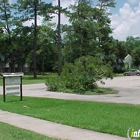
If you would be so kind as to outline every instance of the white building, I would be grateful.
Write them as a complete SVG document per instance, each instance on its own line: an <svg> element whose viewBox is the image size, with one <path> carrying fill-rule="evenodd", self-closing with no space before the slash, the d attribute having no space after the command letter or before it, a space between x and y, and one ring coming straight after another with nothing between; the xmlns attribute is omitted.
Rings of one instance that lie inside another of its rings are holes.
<svg viewBox="0 0 140 140"><path fill-rule="evenodd" d="M132 65L132 57L129 53L124 59L123 61L125 65L125 67L131 69Z"/></svg>

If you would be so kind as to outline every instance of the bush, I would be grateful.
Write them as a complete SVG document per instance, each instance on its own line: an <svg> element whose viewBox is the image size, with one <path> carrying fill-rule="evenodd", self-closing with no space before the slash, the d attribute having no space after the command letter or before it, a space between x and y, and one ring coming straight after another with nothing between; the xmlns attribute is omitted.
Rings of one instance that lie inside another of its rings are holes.
<svg viewBox="0 0 140 140"><path fill-rule="evenodd" d="M69 63L65 65L62 71L62 76L65 79L67 88L70 88L76 91L77 92L83 93L88 90L92 90L96 88L97 88L97 86L96 82L101 80L104 77L112 77L112 68L107 64L108 65L103 65L102 61L100 59L92 57L93 56L83 56L75 61L74 64Z"/></svg>
<svg viewBox="0 0 140 140"><path fill-rule="evenodd" d="M109 64L105 65L104 66L102 62L100 59L92 57L93 56L83 56L75 61L74 64L70 63L68 63L63 67L62 72L60 77L56 77L52 79L47 79L46 85L48 86L48 90L54 91L58 91L63 88L64 89L70 89L77 93L85 94L85 91L91 91L96 88L97 88L97 86L96 82L99 81L104 77L108 77L112 78L112 69Z"/></svg>
<svg viewBox="0 0 140 140"><path fill-rule="evenodd" d="M66 87L63 85L65 85L63 81L61 79L61 77L60 77L56 75L57 76L48 76L46 80L46 83L45 84L47 85L47 89L50 91L57 91L61 88L62 88Z"/></svg>

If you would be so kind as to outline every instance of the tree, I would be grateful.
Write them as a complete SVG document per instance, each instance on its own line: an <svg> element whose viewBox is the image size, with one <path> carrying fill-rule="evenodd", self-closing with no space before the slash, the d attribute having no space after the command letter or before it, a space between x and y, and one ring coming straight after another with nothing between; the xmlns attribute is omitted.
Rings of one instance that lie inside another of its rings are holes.
<svg viewBox="0 0 140 140"><path fill-rule="evenodd" d="M60 4L60 0L58 0L58 9L59 7L58 12L58 27L57 25L58 29L58 74L60 77L61 69L61 43L60 45L61 41L61 34L60 30L61 18Z"/></svg>
<svg viewBox="0 0 140 140"><path fill-rule="evenodd" d="M66 34L64 37L64 39L63 60L67 62L72 62L77 58L82 56L89 55L100 58L100 59L104 59L104 63L108 63L108 61L106 61L109 57L111 50L113 46L112 44L113 42L112 38L110 35L112 32L110 25L109 13L107 11L107 7L109 7L113 6L113 0L103 1L99 1L98 7L93 7L92 1L90 0L79 0L77 4L71 6L72 12L68 14L69 20L71 24L72 25L66 26L65 25Z"/></svg>
<svg viewBox="0 0 140 140"><path fill-rule="evenodd" d="M98 26L94 17L95 11L95 10L91 5L91 1L85 0L79 0L77 4L70 7L72 12L68 13L67 15L69 18L69 22L72 23L68 26L64 26L66 27L63 29L65 32L64 40L63 59L66 62L74 62L75 59L81 57L81 56L90 55L96 56L97 54L96 52L100 53L100 49L98 49L98 43L96 39Z"/></svg>
<svg viewBox="0 0 140 140"><path fill-rule="evenodd" d="M5 55L7 51L6 52L6 47L4 39L5 34L4 36L4 30L3 32L2 28L0 28L0 59L1 71L4 72L4 65L3 67L4 55Z"/></svg>
<svg viewBox="0 0 140 140"><path fill-rule="evenodd" d="M132 57L133 55L132 59L133 57L134 66L135 66L139 67L140 65L140 44L138 48L137 46L132 52Z"/></svg>
<svg viewBox="0 0 140 140"><path fill-rule="evenodd" d="M113 61L110 59L113 58L112 52L113 46L113 38L111 36L112 30L110 26L111 21L109 17L110 13L108 12L108 8L111 7L115 7L115 3L114 0L98 0L98 8L96 10L96 15L97 23L99 28L98 29L98 33L99 49L100 47L103 53L103 56L101 56L105 59L104 60L105 63Z"/></svg>
<svg viewBox="0 0 140 140"><path fill-rule="evenodd" d="M19 7L19 11L23 13L22 16L22 21L25 21L33 19L34 21L34 50L33 48L34 52L33 50L34 54L33 52L34 60L33 58L34 62L34 78L38 77L37 76L36 69L36 57L37 41L37 17L38 7L40 3L40 0L18 0Z"/></svg>
<svg viewBox="0 0 140 140"><path fill-rule="evenodd" d="M33 34L34 29L31 25L31 27L25 26L20 26L16 28L13 31L13 39L15 43L13 44L16 46L17 46L15 50L15 63L18 64L18 71L23 71L24 73L24 67L23 67L27 62L32 68L33 58L29 56L32 56L33 50L32 51L34 41L33 43L33 40L34 32Z"/></svg>
<svg viewBox="0 0 140 140"><path fill-rule="evenodd" d="M100 8L101 9L107 9L109 7L115 7L115 3L116 5L115 0L98 0L98 5Z"/></svg>
<svg viewBox="0 0 140 140"><path fill-rule="evenodd" d="M132 51L137 47L139 47L140 43L140 38L139 37L135 37L129 36L126 38L126 46L128 50L128 53L131 54L132 54Z"/></svg>
<svg viewBox="0 0 140 140"><path fill-rule="evenodd" d="M43 25L39 26L38 39L38 48L39 46L37 53L37 62L38 66L37 68L40 72L41 70L43 75L44 75L44 71L53 71L53 67L54 68L57 66L55 65L57 61L57 47L56 43L57 45L56 36L56 32L53 28L55 27L55 24L49 23L44 22Z"/></svg>
<svg viewBox="0 0 140 140"><path fill-rule="evenodd" d="M77 59L76 59L74 63L68 63L65 65L64 66L62 70L61 77L51 77L51 80L49 76L46 81L46 84L49 90L54 91L61 91L62 89L71 90L74 92L83 94L86 92L84 91L89 91L93 92L94 90L94 89L98 87L96 82L102 81L103 76L104 77L108 78L112 78L112 69L109 64L105 65L103 63L101 59L90 56L83 56Z"/></svg>
<svg viewBox="0 0 140 140"><path fill-rule="evenodd" d="M122 72L123 69L122 69L124 66L124 62L123 61L125 57L126 57L128 53L126 45L124 41L122 41L114 40L114 53L116 57L116 63L115 63L118 68L115 70L118 70L114 72Z"/></svg>
<svg viewBox="0 0 140 140"><path fill-rule="evenodd" d="M33 60L34 64L34 78L38 77L37 76L37 72L36 71L37 69L36 62L37 64L36 60L37 54L36 55L37 47L37 16L40 15L41 15L45 12L40 10L43 10L48 11L45 8L49 5L45 6L47 5L43 2L40 1L42 0L18 0L18 3L19 11L23 13L22 14L21 19L23 23L23 21L34 20L34 46L33 51L34 49L33 53L34 52L33 54L34 58L33 56L34 60L33 58L34 62Z"/></svg>
<svg viewBox="0 0 140 140"><path fill-rule="evenodd" d="M6 58L8 63L9 61L10 67L10 72L14 72L14 47L12 41L12 28L15 26L14 23L15 25L14 21L14 17L12 13L12 5L10 5L8 0L1 0L0 3L0 28L3 33L3 36L1 40L4 42L3 44L5 48L4 47L5 52L4 50L5 54L4 53L5 60Z"/></svg>
<svg viewBox="0 0 140 140"><path fill-rule="evenodd" d="M126 42L126 46L128 50L129 54L131 54L133 59L133 62L134 66L139 66L140 64L140 56L139 58L140 52L140 37L135 37L129 36L128 38L127 36Z"/></svg>
<svg viewBox="0 0 140 140"><path fill-rule="evenodd" d="M139 66L140 64L140 57L139 59L140 50L139 52L140 46L140 37L135 37L129 36L126 38L126 42L125 42L127 50L128 50L128 53L132 55L133 61L134 66Z"/></svg>

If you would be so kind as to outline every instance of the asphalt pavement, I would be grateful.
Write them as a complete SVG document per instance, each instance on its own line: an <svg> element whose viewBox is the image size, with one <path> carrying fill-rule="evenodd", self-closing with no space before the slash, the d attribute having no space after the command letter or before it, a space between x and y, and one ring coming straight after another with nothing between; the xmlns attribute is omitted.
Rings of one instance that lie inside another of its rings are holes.
<svg viewBox="0 0 140 140"><path fill-rule="evenodd" d="M112 102L117 103L136 104L140 104L140 76L128 76L124 77L116 77L113 79L104 79L105 85L103 85L99 83L100 86L103 87L112 88L118 90L118 93L116 94L97 95L87 95L71 94L59 92L53 92L47 91L46 85L44 84L39 84L23 85L23 97L25 96L29 96L51 98L63 99L70 100L80 100L91 101ZM0 92L2 95L2 87L0 87Z"/></svg>

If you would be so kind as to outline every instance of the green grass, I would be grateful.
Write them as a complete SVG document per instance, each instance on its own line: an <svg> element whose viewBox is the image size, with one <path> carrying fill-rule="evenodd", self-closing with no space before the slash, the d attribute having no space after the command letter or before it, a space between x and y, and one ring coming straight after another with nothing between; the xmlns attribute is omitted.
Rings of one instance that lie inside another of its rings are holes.
<svg viewBox="0 0 140 140"><path fill-rule="evenodd" d="M41 83L45 83L46 77L50 75L56 75L52 73L47 73L47 74L43 76L41 75L37 75L37 78L35 79L34 80L33 75L24 75L22 79L23 84L34 84ZM4 77L0 76L0 86L4 85L3 84L3 78Z"/></svg>
<svg viewBox="0 0 140 140"><path fill-rule="evenodd" d="M0 76L0 86L4 85L3 84L3 79L1 75Z"/></svg>
<svg viewBox="0 0 140 140"><path fill-rule="evenodd" d="M96 89L95 88L93 92L88 91L84 93L87 95L96 95L109 94L113 94L118 93L118 91L113 89L107 88L100 88L100 87Z"/></svg>
<svg viewBox="0 0 140 140"><path fill-rule="evenodd" d="M7 101L5 104L2 100L2 96L0 96L0 109L8 111L35 117L43 119L68 125L81 128L88 129L105 133L108 133L126 137L126 133L129 128L140 129L139 121L140 115L140 106L138 105L119 104L111 103L90 102L84 101L71 101L67 100L51 99L43 98L23 97L24 101L19 101L19 97L13 96L7 96Z"/></svg>
<svg viewBox="0 0 140 140"><path fill-rule="evenodd" d="M22 80L23 84L34 84L41 83L45 83L47 75L48 76L54 75L53 76L57 75L57 73L45 73L44 77L43 75L37 75L37 77L35 80L33 75L23 75ZM0 76L0 86L4 85L3 84L3 78L4 77Z"/></svg>
<svg viewBox="0 0 140 140"><path fill-rule="evenodd" d="M120 77L124 76L123 73L119 73L119 74L116 73L112 76L115 77Z"/></svg>
<svg viewBox="0 0 140 140"><path fill-rule="evenodd" d="M83 94L86 95L98 95L109 94L113 94L118 93L118 91L113 89L107 88L103 88L97 87L99 88L96 88L92 91L87 91ZM61 89L57 92L71 93L75 93L75 91L70 89L62 89L61 91ZM79 93L78 92L78 94L79 94Z"/></svg>
<svg viewBox="0 0 140 140"><path fill-rule="evenodd" d="M46 74L45 76L40 75L39 74L35 80L32 75L24 75L23 78L22 82L23 80L23 84L34 84L41 83L45 83L46 78Z"/></svg>
<svg viewBox="0 0 140 140"><path fill-rule="evenodd" d="M33 132L22 129L8 124L1 122L0 123L0 140L57 140L52 138L51 138L38 134L37 134Z"/></svg>

